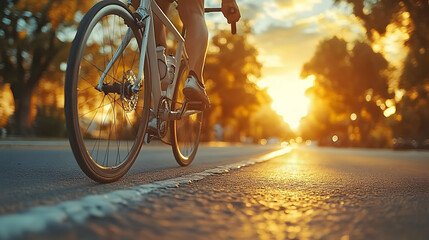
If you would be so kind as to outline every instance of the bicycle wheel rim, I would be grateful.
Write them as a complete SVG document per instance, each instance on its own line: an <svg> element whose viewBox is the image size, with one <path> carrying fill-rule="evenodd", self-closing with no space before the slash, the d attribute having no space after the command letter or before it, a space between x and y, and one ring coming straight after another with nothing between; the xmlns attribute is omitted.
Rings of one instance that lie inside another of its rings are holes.
<svg viewBox="0 0 429 240"><path fill-rule="evenodd" d="M125 94L125 89L132 85L138 73L140 33L130 12L118 2L99 2L84 18L79 29L82 34L77 36L72 47L75 57L71 57L70 72L68 67L68 83L66 93L66 103L68 112L67 121L70 142L77 161L84 172L93 179L100 182L115 181L126 173L136 158L142 144L149 109L148 104L147 81L142 80L142 88L138 94ZM113 93L100 92L94 88L98 85L98 80L109 62L124 36L129 25L133 31L133 38L103 80L103 84L113 85L115 83L120 85L121 92Z"/></svg>
<svg viewBox="0 0 429 240"><path fill-rule="evenodd" d="M190 164L194 159L198 149L202 123L203 115L203 111L190 111L185 108L185 112L180 120L176 120L171 122L171 126L172 147L175 158L179 165L186 166ZM179 76L178 82L173 96L172 107L175 110L179 110L182 106L185 98L182 91L183 87L189 71L183 62L180 67Z"/></svg>

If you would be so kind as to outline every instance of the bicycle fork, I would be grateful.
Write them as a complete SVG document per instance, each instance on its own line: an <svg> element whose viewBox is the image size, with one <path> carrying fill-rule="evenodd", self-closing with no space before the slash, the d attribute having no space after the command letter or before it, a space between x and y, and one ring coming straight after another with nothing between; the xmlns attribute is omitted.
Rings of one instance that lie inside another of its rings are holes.
<svg viewBox="0 0 429 240"><path fill-rule="evenodd" d="M143 76L141 75L143 74L146 51L148 43L148 38L150 27L150 19L148 15L143 8L139 8L137 12L141 18L138 22L138 26L144 29L142 36L142 42L139 63L139 72L135 82L130 89L135 93L140 92L140 84ZM119 57L123 52L126 47L130 42L133 36L133 32L131 28L128 29L122 42L114 54L112 58L103 72L100 77L96 89L100 91L100 92L105 91L108 86L104 86L103 81L112 67Z"/></svg>

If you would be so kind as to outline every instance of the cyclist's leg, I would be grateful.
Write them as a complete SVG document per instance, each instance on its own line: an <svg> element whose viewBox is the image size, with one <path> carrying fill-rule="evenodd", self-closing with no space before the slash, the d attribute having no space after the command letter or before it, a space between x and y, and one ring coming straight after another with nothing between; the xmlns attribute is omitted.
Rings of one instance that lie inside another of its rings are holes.
<svg viewBox="0 0 429 240"><path fill-rule="evenodd" d="M166 49L167 47L166 40L166 36L165 27L160 20L156 17L154 17L154 23L155 33L156 45L159 46L164 46ZM173 1L167 0L156 0L156 2L161 9L164 13L167 13L171 5L171 2Z"/></svg>
<svg viewBox="0 0 429 240"><path fill-rule="evenodd" d="M183 23L187 30L186 37L186 48L189 58L189 64L190 70L195 72L198 77L200 81L203 81L202 74L207 50L208 40L208 32L204 16L204 0L179 0L179 6L178 8L180 17Z"/></svg>

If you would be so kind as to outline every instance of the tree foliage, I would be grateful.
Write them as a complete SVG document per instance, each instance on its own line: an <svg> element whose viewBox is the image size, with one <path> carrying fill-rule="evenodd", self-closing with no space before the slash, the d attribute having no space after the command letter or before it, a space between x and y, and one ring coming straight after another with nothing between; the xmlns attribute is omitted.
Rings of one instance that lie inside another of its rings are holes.
<svg viewBox="0 0 429 240"><path fill-rule="evenodd" d="M335 37L323 41L319 44L315 53L311 60L302 67L302 77L314 76L314 86L308 89L306 93L311 98L312 106L308 115L302 120L301 125L304 137L318 140L322 142L334 135L341 135L341 140L351 144L360 145L369 141L371 137L371 132L377 123L383 119L383 112L379 106L392 96L388 92L387 77L388 63L380 53L375 53L367 43L361 42L355 42L352 46L343 40Z"/></svg>
<svg viewBox="0 0 429 240"><path fill-rule="evenodd" d="M429 57L429 2L425 0L378 0L374 1L366 0L336 0L336 2L347 2L352 4L354 14L364 22L369 38L373 40L375 34L385 35L387 27L392 24L399 28L403 29L408 33L409 37L404 47L409 49L408 54L403 63L403 69L398 86L405 91L405 94L402 99L397 105L397 114L393 116L395 120L393 125L395 136L413 138L420 140L429 137L429 127L427 123L429 122Z"/></svg>
<svg viewBox="0 0 429 240"><path fill-rule="evenodd" d="M15 134L26 135L31 134L31 122L29 121L30 103L33 92L39 81L49 70L58 71L60 63L66 61L66 54L60 54L67 50L76 25L75 13L78 11L86 11L93 3L92 1L78 0L74 1L58 0L5 0L0 2L0 44L2 47L0 53L0 83L9 83L12 91L15 102L15 111L14 118L16 126Z"/></svg>

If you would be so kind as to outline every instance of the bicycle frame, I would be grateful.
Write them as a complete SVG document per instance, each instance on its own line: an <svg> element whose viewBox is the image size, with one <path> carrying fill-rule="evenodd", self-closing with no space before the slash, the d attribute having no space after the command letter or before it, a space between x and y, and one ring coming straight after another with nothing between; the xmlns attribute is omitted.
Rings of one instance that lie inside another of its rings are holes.
<svg viewBox="0 0 429 240"><path fill-rule="evenodd" d="M185 43L184 38L178 31L154 0L141 0L140 5L136 12L142 19L137 23L143 29L142 40L140 51L139 73L135 82L131 89L136 92L140 91L140 83L143 76L145 61L149 61L150 72L151 79L144 79L151 82L151 89L154 113L158 111L159 102L162 96L164 96L171 99L178 80L179 71L182 55L184 58L185 62L188 66L188 59L184 43ZM162 23L173 35L178 44L175 56L175 65L176 67L173 81L164 93L161 89L161 84L160 80L156 50L154 23L153 18L158 17ZM130 41L132 36L132 30L129 28L120 46L115 53L100 78L97 89L102 90L103 85L103 81L110 69L121 54Z"/></svg>

